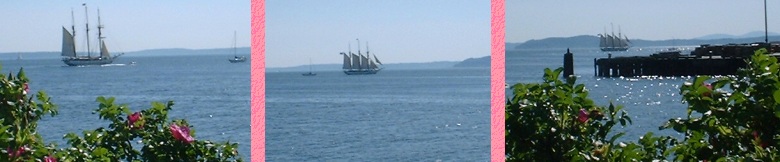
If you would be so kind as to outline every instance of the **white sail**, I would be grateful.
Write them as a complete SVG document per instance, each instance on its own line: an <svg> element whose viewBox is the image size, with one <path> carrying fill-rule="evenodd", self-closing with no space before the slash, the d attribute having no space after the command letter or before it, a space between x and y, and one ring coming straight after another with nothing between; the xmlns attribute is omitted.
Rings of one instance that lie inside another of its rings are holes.
<svg viewBox="0 0 780 162"><path fill-rule="evenodd" d="M63 27L63 32L62 51L61 56L70 57L76 57L75 46L73 37L68 30Z"/></svg>
<svg viewBox="0 0 780 162"><path fill-rule="evenodd" d="M367 57L363 55L360 55L361 60L361 64L360 68L363 69L368 69L369 67L369 62Z"/></svg>
<svg viewBox="0 0 780 162"><path fill-rule="evenodd" d="M360 57L359 56L354 54L354 53L351 54L352 62L352 69L356 69L361 67L360 61Z"/></svg>
<svg viewBox="0 0 780 162"><path fill-rule="evenodd" d="M105 58L109 58L111 57L108 50L107 49L107 48L104 41L101 41L100 53L101 57Z"/></svg>
<svg viewBox="0 0 780 162"><path fill-rule="evenodd" d="M352 68L351 61L351 60L348 54L342 52L341 54L344 56L343 65L342 69L350 69Z"/></svg>

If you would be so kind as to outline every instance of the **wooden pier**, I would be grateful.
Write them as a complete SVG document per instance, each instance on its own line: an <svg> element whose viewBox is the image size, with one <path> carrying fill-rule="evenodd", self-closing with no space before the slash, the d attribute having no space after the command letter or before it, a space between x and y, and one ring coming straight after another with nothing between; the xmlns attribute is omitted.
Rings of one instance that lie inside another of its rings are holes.
<svg viewBox="0 0 780 162"><path fill-rule="evenodd" d="M602 58L598 59L594 58L594 72L596 76L605 77L622 77L653 76L684 76L707 75L734 75L739 68L746 67L746 59L749 59L756 49L765 48L771 53L776 52L780 52L780 44L775 43L771 44L763 43L753 43L751 44L733 44L713 46L707 45L702 45L698 47L688 55L684 55L679 51L671 51L661 52L648 56L616 57Z"/></svg>

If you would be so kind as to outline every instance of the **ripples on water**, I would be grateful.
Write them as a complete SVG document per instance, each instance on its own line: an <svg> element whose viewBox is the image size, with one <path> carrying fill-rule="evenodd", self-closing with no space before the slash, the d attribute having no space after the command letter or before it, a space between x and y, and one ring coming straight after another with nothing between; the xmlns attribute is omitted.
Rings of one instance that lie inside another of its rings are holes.
<svg viewBox="0 0 780 162"><path fill-rule="evenodd" d="M349 159L360 161L425 161L446 160L483 161L489 158L490 120L489 99L489 69L392 70L387 69L375 75L348 76L339 71L320 72L314 77L304 77L299 73L267 73L266 106L266 153L268 161L328 161Z"/></svg>

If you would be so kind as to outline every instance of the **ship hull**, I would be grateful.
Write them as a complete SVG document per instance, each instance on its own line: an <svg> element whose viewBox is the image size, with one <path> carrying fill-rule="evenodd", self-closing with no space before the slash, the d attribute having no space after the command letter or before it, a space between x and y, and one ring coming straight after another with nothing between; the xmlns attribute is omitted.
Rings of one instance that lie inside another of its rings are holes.
<svg viewBox="0 0 780 162"><path fill-rule="evenodd" d="M600 51L606 51L604 52L611 51L626 51L630 48L626 47L604 47L600 49L602 50Z"/></svg>
<svg viewBox="0 0 780 162"><path fill-rule="evenodd" d="M238 56L237 58L229 59L229 62L234 63L238 63L247 61L246 60L246 58L241 57L239 58Z"/></svg>
<svg viewBox="0 0 780 162"><path fill-rule="evenodd" d="M100 65L111 64L113 61L113 59L92 58L66 58L68 59L63 59L62 61L69 66L79 66L96 65Z"/></svg>
<svg viewBox="0 0 780 162"><path fill-rule="evenodd" d="M381 70L382 69L371 69L363 70L352 69L348 70L344 70L344 73L348 75L368 75L375 74Z"/></svg>

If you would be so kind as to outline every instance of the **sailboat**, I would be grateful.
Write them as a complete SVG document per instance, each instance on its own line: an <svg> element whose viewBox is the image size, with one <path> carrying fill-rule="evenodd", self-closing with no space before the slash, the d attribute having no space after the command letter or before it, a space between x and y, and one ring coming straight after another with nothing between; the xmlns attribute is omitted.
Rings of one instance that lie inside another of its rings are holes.
<svg viewBox="0 0 780 162"><path fill-rule="evenodd" d="M630 47L630 40L626 37L628 36L622 35L622 31L619 31L618 35L614 35L614 28L612 33L610 34L606 34L606 28L604 34L598 34L600 38L600 47L601 51L625 51L629 49Z"/></svg>
<svg viewBox="0 0 780 162"><path fill-rule="evenodd" d="M63 57L62 61L69 66L101 65L108 64L112 63L118 57L125 53L120 53L119 55L113 56L110 54L103 39L105 38L102 34L102 28L104 28L100 21L99 8L98 11L98 38L100 46L100 54L93 57L90 47L88 17L87 7L84 2L86 20L86 32L85 36L87 40L87 56L81 56L77 55L75 45L75 22L73 16L73 10L72 13L72 20L74 23L72 26L72 33L63 26L63 39L61 56Z"/></svg>
<svg viewBox="0 0 780 162"><path fill-rule="evenodd" d="M234 30L234 40L233 44L234 54L234 58L228 60L232 63L236 63L245 62L246 60L247 59L243 56L237 56L236 53L236 34Z"/></svg>
<svg viewBox="0 0 780 162"><path fill-rule="evenodd" d="M371 56L367 46L367 51L365 56L360 51L359 39L357 39L358 43L358 53L356 54L351 52L351 46L347 53L342 52L339 54L343 55L343 66L342 68L345 74L350 75L364 75L375 74L384 68L381 67L382 64L377 58L375 54L373 61L370 56Z"/></svg>
<svg viewBox="0 0 780 162"><path fill-rule="evenodd" d="M316 76L317 74L312 72L312 68L311 59L309 59L309 71L308 73L304 73L301 75L306 76Z"/></svg>

